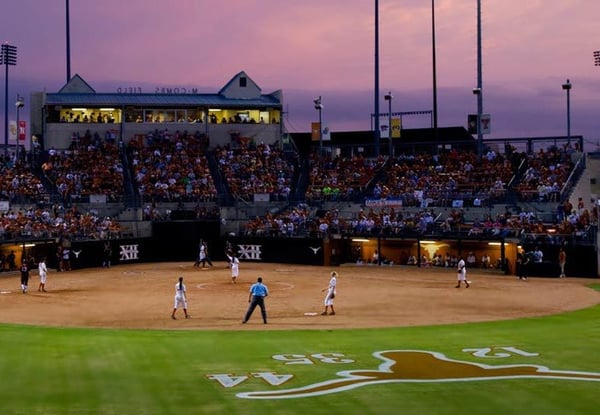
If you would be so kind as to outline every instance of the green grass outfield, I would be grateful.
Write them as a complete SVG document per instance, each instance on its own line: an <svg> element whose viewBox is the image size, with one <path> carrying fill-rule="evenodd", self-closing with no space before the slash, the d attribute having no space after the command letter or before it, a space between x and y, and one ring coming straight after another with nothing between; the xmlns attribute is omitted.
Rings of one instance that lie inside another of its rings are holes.
<svg viewBox="0 0 600 415"><path fill-rule="evenodd" d="M284 399L246 399L237 394L298 388L338 378L341 371L376 370L382 362L374 353L388 350L420 350L440 353L454 360L493 366L508 365L540 365L555 371L592 372L600 377L600 306L554 316L488 323L384 329L344 330L261 331L257 329L233 331L170 331L70 329L0 325L0 414L15 414L312 414L588 414L596 412L600 403L600 381L547 378L503 378L494 380L373 383L328 394ZM443 373L435 365L424 368L447 378L453 375Z"/></svg>

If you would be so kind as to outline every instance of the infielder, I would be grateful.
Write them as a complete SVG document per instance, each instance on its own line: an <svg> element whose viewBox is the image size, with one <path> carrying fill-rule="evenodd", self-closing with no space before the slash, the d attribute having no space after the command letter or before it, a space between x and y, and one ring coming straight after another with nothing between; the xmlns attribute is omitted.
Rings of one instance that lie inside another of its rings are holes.
<svg viewBox="0 0 600 415"><path fill-rule="evenodd" d="M42 257L39 262L38 267L38 272L40 281L38 289L38 291L41 291L46 292L45 285L46 285L47 275L47 268L44 257Z"/></svg>
<svg viewBox="0 0 600 415"><path fill-rule="evenodd" d="M324 305L325 307L324 312L320 313L323 315L327 315L328 308L331 308L331 312L330 315L335 315L334 306L334 300L336 293L337 277L338 275L336 271L331 272L331 276L328 287L323 289L322 292L327 291L324 301Z"/></svg>
<svg viewBox="0 0 600 415"><path fill-rule="evenodd" d="M198 255L197 265L202 264L202 268L205 268L207 262L210 267L214 266L213 265L212 262L208 254L208 250L206 242L201 242L200 246L199 257Z"/></svg>
<svg viewBox="0 0 600 415"><path fill-rule="evenodd" d="M462 282L464 282L466 286L466 288L469 288L471 282L466 279L466 266L465 262L461 256L458 262L457 267L457 278L458 282L456 286L456 288L460 288Z"/></svg>
<svg viewBox="0 0 600 415"><path fill-rule="evenodd" d="M234 255L229 256L228 254L228 258L230 265L231 269L231 273L232 283L236 285L237 279L239 275L239 259Z"/></svg>
<svg viewBox="0 0 600 415"><path fill-rule="evenodd" d="M187 311L187 304L186 287L183 283L183 277L179 277L178 282L175 286L176 290L175 289L174 306L171 317L175 320L176 316L175 315L178 307L182 307L184 311L185 317L186 319L191 317L190 316Z"/></svg>

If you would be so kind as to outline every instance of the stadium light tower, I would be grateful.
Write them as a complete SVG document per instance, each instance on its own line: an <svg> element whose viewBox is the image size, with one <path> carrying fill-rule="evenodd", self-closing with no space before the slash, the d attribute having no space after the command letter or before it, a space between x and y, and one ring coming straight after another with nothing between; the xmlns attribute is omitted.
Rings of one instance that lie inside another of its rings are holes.
<svg viewBox="0 0 600 415"><path fill-rule="evenodd" d="M594 65L596 66L600 66L600 49L599 51L595 51L593 52L594 58Z"/></svg>
<svg viewBox="0 0 600 415"><path fill-rule="evenodd" d="M8 66L15 66L17 62L17 50L16 46L8 45L10 44L6 43L1 45L0 54L0 65L5 65L5 107L4 122L5 146L4 151L5 159L8 155Z"/></svg>
<svg viewBox="0 0 600 415"><path fill-rule="evenodd" d="M572 84L571 84L569 79L567 79L566 83L562 84L562 89L566 91L567 107L567 135L568 145L570 145L571 133L571 125L570 104L570 91L572 87Z"/></svg>

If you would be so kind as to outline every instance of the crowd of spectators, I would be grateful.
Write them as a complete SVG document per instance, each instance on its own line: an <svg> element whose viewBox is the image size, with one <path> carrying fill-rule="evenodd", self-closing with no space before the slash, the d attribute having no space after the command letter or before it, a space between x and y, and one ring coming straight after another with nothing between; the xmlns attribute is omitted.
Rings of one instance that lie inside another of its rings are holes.
<svg viewBox="0 0 600 415"><path fill-rule="evenodd" d="M528 155L526 159L527 164L526 169L516 187L522 201L558 202L561 190L573 170L574 164L571 158L576 149L567 144L564 148L555 147L551 147L547 150L541 149L535 153Z"/></svg>
<svg viewBox="0 0 600 415"><path fill-rule="evenodd" d="M305 204L300 204L294 207L291 207L275 213L268 212L263 216L259 216L252 218L246 222L243 234L246 236L258 236L287 237L305 235L307 230L307 225L310 217L312 216L310 207Z"/></svg>
<svg viewBox="0 0 600 415"><path fill-rule="evenodd" d="M572 209L567 200L560 209L569 211L569 215L557 216L554 220L545 221L533 211L524 211L512 212L507 208L504 212L493 215L488 211L480 216L467 218L464 209L444 208L411 208L407 209L390 207L363 208L356 212L342 212L336 208L324 211L319 211L318 215L307 217L305 228L309 235L315 237L328 237L334 234L341 234L363 236L393 236L460 235L467 237L486 239L517 238L530 241L540 240L546 243L557 244L576 238L589 238L590 225L598 223L598 207Z"/></svg>
<svg viewBox="0 0 600 415"><path fill-rule="evenodd" d="M28 203L37 202L43 200L47 197L48 193L39 177L33 174L31 170L21 163L17 163L14 167L4 164L0 168L0 200L6 200L15 203Z"/></svg>
<svg viewBox="0 0 600 415"><path fill-rule="evenodd" d="M383 166L384 160L381 156L374 160L364 157L361 153L347 158L339 156L333 157L329 154L323 156L317 152L311 152L309 160L309 184L306 193L306 200L310 203L318 201L351 201L363 195L369 181L373 179L375 172Z"/></svg>
<svg viewBox="0 0 600 415"><path fill-rule="evenodd" d="M382 157L368 159L360 153L349 158L314 152L310 154L306 203L326 201L355 201L357 196L400 201L398 206L365 207L357 213L346 215L337 210L313 212L306 204L247 220L243 232L247 235L291 236L305 234L315 236L338 234L375 235L442 234L461 233L476 237L520 237L527 235L556 242L567 235L584 235L598 219L597 204L588 210L581 201L576 208L567 201L560 203L554 220L550 223L529 212L489 214L466 221L462 208L448 209L450 200L463 197L482 198L493 201L502 199L509 183L518 175L516 189L524 200L558 202L558 193L573 170L572 156L578 149L567 145L561 148L553 147L530 154L518 154L509 148L503 155L490 149L480 158L474 152L450 150L435 154L424 153L402 154L387 161ZM199 132L193 133L156 130L130 140L127 147L129 166L124 166L121 150L125 147L111 135L74 134L69 149L49 149L41 167L47 183L33 173L35 166L13 158L2 158L0 169L0 198L16 203L37 202L45 199L51 191L56 191L64 202L75 202L88 195L105 195L108 202L123 201L126 168L131 168L133 181L146 207L143 212L145 220L170 220L172 211L155 207L160 202L196 202L195 219L218 218L218 209L204 207L203 203L216 201L218 196L208 158L215 157L219 177L233 197L245 201L253 201L254 194L268 194L271 201L288 201L299 164L277 147L251 140L231 146L217 146L210 154L208 138ZM0 232L3 238L16 236L51 237L64 233L93 238L118 235L119 230L114 220L73 212L68 209L60 214L47 212L42 207L24 211L3 213ZM436 213L433 206L444 209Z"/></svg>
<svg viewBox="0 0 600 415"><path fill-rule="evenodd" d="M166 221L179 219L184 215L186 219L205 220L215 220L220 218L220 211L217 205L209 206L201 204L197 204L192 211L191 211L180 205L176 209L164 208L159 208L156 203L144 205L142 212L143 220L150 221Z"/></svg>
<svg viewBox="0 0 600 415"><path fill-rule="evenodd" d="M403 154L396 157L389 162L382 180L378 180L374 185L369 197L377 199L394 199L401 200L404 206L422 206L426 205L441 206L449 206L454 199L483 200L492 201L501 199L505 194L507 185L513 175L513 170L511 161L502 155L498 155L495 151L489 150L480 160L474 152L453 150L437 154L431 154L423 152L415 154Z"/></svg>
<svg viewBox="0 0 600 415"><path fill-rule="evenodd" d="M217 146L213 151L218 164L221 177L227 184L229 191L234 198L252 202L255 194L268 194L271 201L287 201L292 189L292 181L295 170L295 164L287 160L282 150L264 143L257 144L253 141L249 141L246 146L235 148L228 146Z"/></svg>
<svg viewBox="0 0 600 415"><path fill-rule="evenodd" d="M121 226L118 221L110 217L100 217L92 212L81 213L75 205L68 209L64 209L62 205L55 204L52 208L33 207L0 213L0 240L20 239L24 238L28 239L67 238L74 240L83 239L104 239L119 238L121 231Z"/></svg>
<svg viewBox="0 0 600 415"><path fill-rule="evenodd" d="M93 139L86 135L76 144L72 144L68 149L58 150L53 148L49 149L47 160L41 165L43 173L64 201L77 201L82 198L92 195L105 195L108 202L117 202L122 200L124 189L123 165L121 161L119 147L116 143Z"/></svg>
<svg viewBox="0 0 600 415"><path fill-rule="evenodd" d="M217 193L207 160L206 153L208 142L204 135L198 133L193 135L177 131L171 135L168 131L162 130L147 134L145 144L144 137L129 141L128 146L128 152L135 182L139 193L144 202L211 202L216 200Z"/></svg>

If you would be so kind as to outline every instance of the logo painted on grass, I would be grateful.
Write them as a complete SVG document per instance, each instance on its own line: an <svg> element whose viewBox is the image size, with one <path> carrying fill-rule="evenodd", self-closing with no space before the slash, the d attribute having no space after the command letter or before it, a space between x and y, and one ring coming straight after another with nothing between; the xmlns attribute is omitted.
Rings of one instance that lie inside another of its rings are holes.
<svg viewBox="0 0 600 415"><path fill-rule="evenodd" d="M451 359L441 353L421 350L390 350L374 352L373 356L383 361L377 369L351 370L336 372L336 378L300 387L281 390L238 393L236 397L250 399L283 399L309 397L343 392L360 387L388 383L411 383L456 382L513 379L528 378L526 379L546 378L568 380L600 381L600 373L554 370L538 365L502 365L494 366ZM538 354L525 352L512 347L505 347L503 352L490 354L491 348L471 349L462 349L466 352L473 352L475 356L497 358L508 357L511 353L526 356L534 356ZM259 377L275 386L280 385L291 379L293 375L278 375L272 372L261 372L252 375ZM280 361L284 357L288 364L312 364L312 360L301 355L278 355L273 357ZM342 354L321 354L310 356L325 356L334 358L328 363L351 363L352 359L344 359ZM244 377L234 377L230 375L207 375L211 379L219 380L217 376L227 376L231 379L236 379L238 383L227 386L221 382L222 386L231 387L242 382Z"/></svg>

